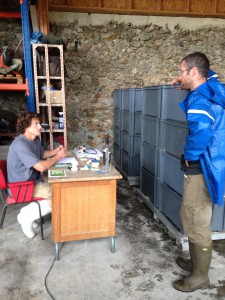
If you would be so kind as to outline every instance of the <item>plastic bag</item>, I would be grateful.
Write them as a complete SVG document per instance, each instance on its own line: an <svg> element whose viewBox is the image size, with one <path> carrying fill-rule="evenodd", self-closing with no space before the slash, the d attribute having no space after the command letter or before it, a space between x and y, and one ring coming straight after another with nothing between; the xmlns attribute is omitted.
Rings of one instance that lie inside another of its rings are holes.
<svg viewBox="0 0 225 300"><path fill-rule="evenodd" d="M42 32L33 32L31 36L31 44L42 44L43 42L43 36Z"/></svg>

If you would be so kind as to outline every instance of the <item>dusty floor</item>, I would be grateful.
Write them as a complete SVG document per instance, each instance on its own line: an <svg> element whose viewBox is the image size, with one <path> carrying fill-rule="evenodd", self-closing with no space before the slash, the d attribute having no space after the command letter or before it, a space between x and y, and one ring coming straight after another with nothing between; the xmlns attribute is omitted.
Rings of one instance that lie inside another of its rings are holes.
<svg viewBox="0 0 225 300"><path fill-rule="evenodd" d="M181 276L189 274L176 266L175 259L178 254L184 255L188 253L181 252L174 239L167 231L164 225L154 219L153 214L147 206L139 202L137 191L137 187L128 186L125 180L118 181L117 204L116 253L110 253L110 239L97 239L66 243L62 245L59 261L54 261L55 249L51 239L51 218L47 217L44 225L45 241L41 240L39 229L36 229L37 234L35 238L30 240L25 237L16 219L20 207L9 207L6 216L4 227L0 232L0 300L46 300L50 299L63 300L110 300L119 299L124 300L128 299L137 300L186 300L191 299L196 300L225 299L225 296L220 296L218 290L225 282L225 240L213 242L214 249L212 262L209 275L211 283L210 289L197 291L192 293L184 293L176 291L172 286L172 282ZM45 286L45 278L47 287L52 297L48 294Z"/></svg>

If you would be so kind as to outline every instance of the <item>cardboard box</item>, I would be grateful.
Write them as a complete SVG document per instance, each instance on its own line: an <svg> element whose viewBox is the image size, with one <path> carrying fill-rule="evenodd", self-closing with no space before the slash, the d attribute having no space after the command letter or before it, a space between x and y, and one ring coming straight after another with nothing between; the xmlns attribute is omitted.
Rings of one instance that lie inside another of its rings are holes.
<svg viewBox="0 0 225 300"><path fill-rule="evenodd" d="M56 104L62 104L62 91L51 91L50 94L50 99L51 103Z"/></svg>

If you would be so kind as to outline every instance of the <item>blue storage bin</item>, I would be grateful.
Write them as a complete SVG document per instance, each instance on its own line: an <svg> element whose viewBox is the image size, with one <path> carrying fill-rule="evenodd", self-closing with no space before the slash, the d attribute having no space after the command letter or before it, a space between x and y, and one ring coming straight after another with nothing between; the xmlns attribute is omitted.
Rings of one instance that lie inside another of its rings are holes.
<svg viewBox="0 0 225 300"><path fill-rule="evenodd" d="M114 143L115 143L120 146L121 146L121 131L119 127L114 127Z"/></svg>
<svg viewBox="0 0 225 300"><path fill-rule="evenodd" d="M113 91L113 92L114 108L121 109L122 101L122 89L117 89Z"/></svg>
<svg viewBox="0 0 225 300"><path fill-rule="evenodd" d="M158 176L158 153L157 149L153 146L142 142L141 145L141 159L140 166L147 170L147 171L151 173L157 178Z"/></svg>
<svg viewBox="0 0 225 300"><path fill-rule="evenodd" d="M222 206L214 205L213 208L213 212L211 224L211 227L213 231L225 231L225 203L224 201Z"/></svg>
<svg viewBox="0 0 225 300"><path fill-rule="evenodd" d="M121 166L121 151L119 145L118 145L114 143L113 146L113 158L117 165L120 166Z"/></svg>
<svg viewBox="0 0 225 300"><path fill-rule="evenodd" d="M144 168L141 168L140 171L140 191L147 197L148 197L155 206L158 207L157 198L157 194L156 196L157 190L157 181L154 176L153 174L152 174Z"/></svg>
<svg viewBox="0 0 225 300"><path fill-rule="evenodd" d="M153 116L159 118L160 118L161 99L161 89L157 86L153 86L151 87L144 87L143 90L142 112L143 115Z"/></svg>
<svg viewBox="0 0 225 300"><path fill-rule="evenodd" d="M121 129L122 129L130 133L131 134L140 134L141 132L141 113L132 113L128 111L121 111Z"/></svg>
<svg viewBox="0 0 225 300"><path fill-rule="evenodd" d="M182 227L179 214L182 200L182 197L169 187L163 183L161 182L157 182L157 189L158 207L161 212L181 231Z"/></svg>
<svg viewBox="0 0 225 300"><path fill-rule="evenodd" d="M119 109L114 109L114 126L116 126L120 128L121 126L121 121L120 116L121 118L120 111Z"/></svg>
<svg viewBox="0 0 225 300"><path fill-rule="evenodd" d="M166 152L160 151L158 151L158 176L160 181L165 183L171 188L179 194L182 195L183 193L183 188L184 174L182 170L181 172L180 165L180 160L177 158L171 155Z"/></svg>
<svg viewBox="0 0 225 300"><path fill-rule="evenodd" d="M184 112L180 109L179 103L183 101L186 97L189 92L188 90L178 90L177 88L170 85L157 85L159 86L143 87L143 94L142 109L143 115L147 115L154 116L159 118L183 122L187 121Z"/></svg>
<svg viewBox="0 0 225 300"><path fill-rule="evenodd" d="M173 87L170 85L163 85L165 86L161 86L161 111L160 118L165 119L183 122L186 122L186 116L185 114L180 107L179 104L181 102L186 98L189 92L189 90L179 90L175 87Z"/></svg>
<svg viewBox="0 0 225 300"><path fill-rule="evenodd" d="M122 110L126 110L132 112L141 112L142 110L142 88L128 88L130 89L126 89L122 90Z"/></svg>
<svg viewBox="0 0 225 300"><path fill-rule="evenodd" d="M141 121L141 141L149 144L154 146L154 147L158 148L159 138L159 119L154 117L148 116L142 116Z"/></svg>
<svg viewBox="0 0 225 300"><path fill-rule="evenodd" d="M129 155L126 151L122 150L121 153L121 164L122 170L125 176L125 177L138 176L139 178L140 174L140 155L130 156Z"/></svg>
<svg viewBox="0 0 225 300"><path fill-rule="evenodd" d="M161 120L159 126L159 149L167 152L179 158L184 153L184 149L183 148L186 142L186 135L188 134L188 130L186 124L184 123L175 122L173 121Z"/></svg>
<svg viewBox="0 0 225 300"><path fill-rule="evenodd" d="M122 149L126 151L130 156L139 155L140 155L140 144L141 138L140 134L136 135L133 135L129 133L126 131L122 131L121 134L121 141Z"/></svg>
<svg viewBox="0 0 225 300"><path fill-rule="evenodd" d="M182 202L182 197L165 184L161 182L157 181L157 192L156 192L159 210L181 231L183 231L180 219L180 209ZM225 206L223 202L223 206L214 205L213 208L211 224L211 229L213 232L220 231L224 231L225 229Z"/></svg>

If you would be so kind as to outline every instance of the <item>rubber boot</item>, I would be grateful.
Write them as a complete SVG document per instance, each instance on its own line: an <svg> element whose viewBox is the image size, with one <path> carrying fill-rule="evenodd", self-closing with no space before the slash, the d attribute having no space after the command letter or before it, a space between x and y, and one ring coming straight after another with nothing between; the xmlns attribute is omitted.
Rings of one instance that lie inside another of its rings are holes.
<svg viewBox="0 0 225 300"><path fill-rule="evenodd" d="M17 217L18 221L21 225L21 227L25 235L29 238L33 238L35 235L35 233L32 225L34 221L40 218L38 204L33 202L26 206L21 209L19 214ZM49 205L49 200L40 200L42 201L38 201L40 205L41 209L41 213L42 217L50 213L51 213L52 209Z"/></svg>
<svg viewBox="0 0 225 300"><path fill-rule="evenodd" d="M192 244L189 240L189 250L190 256L191 258L189 259L185 259L181 257L178 257L176 260L177 265L182 269L186 271L192 272L192 268L193 266L191 252L194 250L192 250L193 242Z"/></svg>
<svg viewBox="0 0 225 300"><path fill-rule="evenodd" d="M192 247L191 254L193 265L193 269L191 275L182 279L178 280L173 283L173 287L178 290L180 291L187 292L192 292L198 289L204 289L209 288L209 281L208 274L211 261L212 253L212 245L205 247L201 245L197 244L193 244Z"/></svg>

